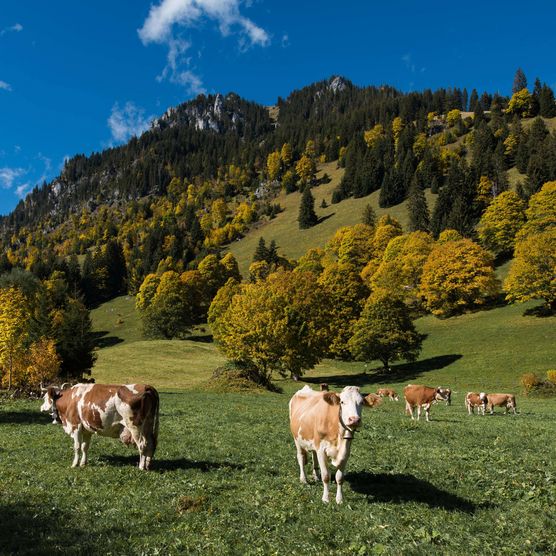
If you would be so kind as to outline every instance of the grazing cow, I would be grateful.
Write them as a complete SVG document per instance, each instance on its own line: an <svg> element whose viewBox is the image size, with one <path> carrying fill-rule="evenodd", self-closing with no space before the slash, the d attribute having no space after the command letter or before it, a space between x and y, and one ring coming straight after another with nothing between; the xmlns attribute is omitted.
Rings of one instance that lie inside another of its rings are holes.
<svg viewBox="0 0 556 556"><path fill-rule="evenodd" d="M410 415L413 421L414 417L414 408L417 408L417 420L420 420L421 407L425 408L426 422L430 421L430 408L433 403L437 401L447 401L447 394L443 388L434 388L422 385L412 385L410 384L404 388L404 397L406 401L406 413Z"/></svg>
<svg viewBox="0 0 556 556"><path fill-rule="evenodd" d="M474 414L474 408L477 407L478 414L485 415L485 410L487 403L487 394L483 392L479 393L473 392L467 392L465 399L465 407L467 408L469 415Z"/></svg>
<svg viewBox="0 0 556 556"><path fill-rule="evenodd" d="M493 409L496 406L505 407L505 414L512 410L514 415L516 414L516 402L515 395L511 394L501 393L486 394L487 398L487 405L486 409L490 411L490 415L494 413Z"/></svg>
<svg viewBox="0 0 556 556"><path fill-rule="evenodd" d="M88 448L93 433L119 439L126 444L135 443L140 453L139 468L148 470L157 445L159 417L159 393L151 386L138 384L124 385L107 385L88 383L90 384L77 384L67 389L52 387L42 389L45 393L41 411L51 413L55 423L60 420L66 433L74 439L74 456L72 467L86 465Z"/></svg>
<svg viewBox="0 0 556 556"><path fill-rule="evenodd" d="M392 401L399 401L399 397L397 393L392 389L386 388L380 388L376 391L376 395L377 395L381 397L387 397Z"/></svg>
<svg viewBox="0 0 556 556"><path fill-rule="evenodd" d="M323 502L329 503L329 480L328 459L337 469L335 476L337 487L336 501L339 505L343 500L342 488L344 472L350 452L351 444L355 433L361 425L361 413L363 405L371 407L381 402L380 398L373 394L361 394L358 387L348 386L339 393L328 391L317 392L306 386L294 394L289 403L290 428L295 442L300 470L300 482L307 483L304 466L307 461L307 453L311 451L313 467L313 477L318 481L317 468L319 464L324 490L322 498Z"/></svg>

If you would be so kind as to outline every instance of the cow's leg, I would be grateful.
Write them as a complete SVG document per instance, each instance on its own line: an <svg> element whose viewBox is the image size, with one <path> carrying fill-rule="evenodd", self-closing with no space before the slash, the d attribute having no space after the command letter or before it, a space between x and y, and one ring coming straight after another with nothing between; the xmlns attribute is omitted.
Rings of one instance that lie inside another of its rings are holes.
<svg viewBox="0 0 556 556"><path fill-rule="evenodd" d="M322 501L328 504L329 500L329 485L330 477L328 468L327 457L324 450L318 450L317 455L321 474L321 478L323 485L323 492Z"/></svg>
<svg viewBox="0 0 556 556"><path fill-rule="evenodd" d="M140 429L135 425L130 422L126 423L126 425L132 436L133 440L136 445L138 449L140 458L139 461L139 469L143 470L148 469L147 464L147 458L145 454L146 440Z"/></svg>
<svg viewBox="0 0 556 556"><path fill-rule="evenodd" d="M341 504L343 501L343 492L342 488L344 475L344 471L347 461L346 459L342 464L338 466L335 476L335 480L337 485L336 502L337 504Z"/></svg>
<svg viewBox="0 0 556 556"><path fill-rule="evenodd" d="M82 433L81 428L79 425L72 433L71 435L73 439L74 443L74 458L72 463L72 467L77 467L79 463L80 455L80 451L82 439Z"/></svg>
<svg viewBox="0 0 556 556"><path fill-rule="evenodd" d="M320 480L319 479L317 470L318 464L318 460L316 451L312 451L311 454L312 458L313 474L313 479L316 481Z"/></svg>
<svg viewBox="0 0 556 556"><path fill-rule="evenodd" d="M81 457L80 466L83 467L87 464L87 455L90 442L92 434L87 431L83 431L81 437Z"/></svg>
<svg viewBox="0 0 556 556"><path fill-rule="evenodd" d="M424 406L425 411L426 421L429 422L430 420L430 410L431 404L429 403Z"/></svg>
<svg viewBox="0 0 556 556"><path fill-rule="evenodd" d="M417 407L417 420L420 420L421 410L421 404L418 404Z"/></svg>
<svg viewBox="0 0 556 556"><path fill-rule="evenodd" d="M407 414L411 416L412 420L414 419L413 411L413 407L411 405L407 400L406 402L406 410L405 408L406 414Z"/></svg>
<svg viewBox="0 0 556 556"><path fill-rule="evenodd" d="M302 484L307 484L307 480L305 471L306 457L306 451L299 445L296 440L296 451L297 459L299 466L300 470L300 474L299 479Z"/></svg>

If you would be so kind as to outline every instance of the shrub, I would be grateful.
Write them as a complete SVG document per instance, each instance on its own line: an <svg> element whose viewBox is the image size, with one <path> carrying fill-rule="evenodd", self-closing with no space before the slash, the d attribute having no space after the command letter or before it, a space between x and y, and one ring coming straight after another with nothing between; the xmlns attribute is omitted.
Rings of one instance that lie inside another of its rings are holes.
<svg viewBox="0 0 556 556"><path fill-rule="evenodd" d="M533 390L539 387L542 381L535 373L529 372L530 373L525 373L520 377L520 382L526 394L529 394Z"/></svg>
<svg viewBox="0 0 556 556"><path fill-rule="evenodd" d="M546 373L547 379L548 381L556 386L556 370L548 370Z"/></svg>

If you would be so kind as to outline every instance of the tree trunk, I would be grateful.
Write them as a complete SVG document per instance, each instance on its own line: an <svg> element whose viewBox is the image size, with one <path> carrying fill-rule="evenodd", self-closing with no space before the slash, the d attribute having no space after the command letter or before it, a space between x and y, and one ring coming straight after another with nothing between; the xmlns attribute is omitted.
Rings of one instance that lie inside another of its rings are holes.
<svg viewBox="0 0 556 556"><path fill-rule="evenodd" d="M13 361L12 354L10 354L9 360L9 364L8 383L8 390L11 390L12 382L12 375Z"/></svg>

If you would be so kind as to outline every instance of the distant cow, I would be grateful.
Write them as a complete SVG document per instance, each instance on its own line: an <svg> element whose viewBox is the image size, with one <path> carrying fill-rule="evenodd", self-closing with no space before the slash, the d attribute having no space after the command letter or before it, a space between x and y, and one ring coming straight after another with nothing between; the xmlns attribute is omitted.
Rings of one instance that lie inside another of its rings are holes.
<svg viewBox="0 0 556 556"><path fill-rule="evenodd" d="M494 412L493 410L495 406L505 407L505 414L512 410L514 415L516 414L516 402L515 395L511 394L501 393L487 393L487 409L492 415Z"/></svg>
<svg viewBox="0 0 556 556"><path fill-rule="evenodd" d="M414 408L417 408L417 420L420 419L421 410L422 406L425 409L426 421L430 421L430 407L434 402L443 400L447 402L447 394L441 387L435 388L422 385L412 385L410 384L404 388L404 397L406 401L406 413L410 415L413 421L414 417Z"/></svg>
<svg viewBox="0 0 556 556"><path fill-rule="evenodd" d="M289 403L290 428L295 442L300 470L300 482L307 483L304 466L307 462L307 453L311 451L313 467L313 477L318 481L317 468L319 464L324 490L322 498L323 502L329 502L329 480L328 459L337 469L335 476L337 487L336 501L339 505L343 500L342 487L344 472L350 452L351 444L355 433L361 425L361 412L363 406L374 406L381 402L380 398L373 394L361 394L358 387L348 386L339 393L328 391L314 392L309 386L305 387L294 394Z"/></svg>
<svg viewBox="0 0 556 556"><path fill-rule="evenodd" d="M86 465L88 448L93 433L119 439L126 444L135 443L140 453L139 468L148 470L157 445L159 417L159 393L151 386L138 384L122 385L77 384L67 389L52 387L44 389L44 401L40 411L50 412L55 421L59 419L66 433L74 439L74 456L72 467Z"/></svg>
<svg viewBox="0 0 556 556"><path fill-rule="evenodd" d="M381 397L387 397L392 401L399 401L399 397L397 393L392 389L386 388L380 388L376 391L376 395L380 396Z"/></svg>
<svg viewBox="0 0 556 556"><path fill-rule="evenodd" d="M478 414L485 415L485 410L487 403L487 394L483 392L479 393L473 392L467 392L465 399L465 406L467 409L469 414L474 414L474 408L477 407Z"/></svg>

